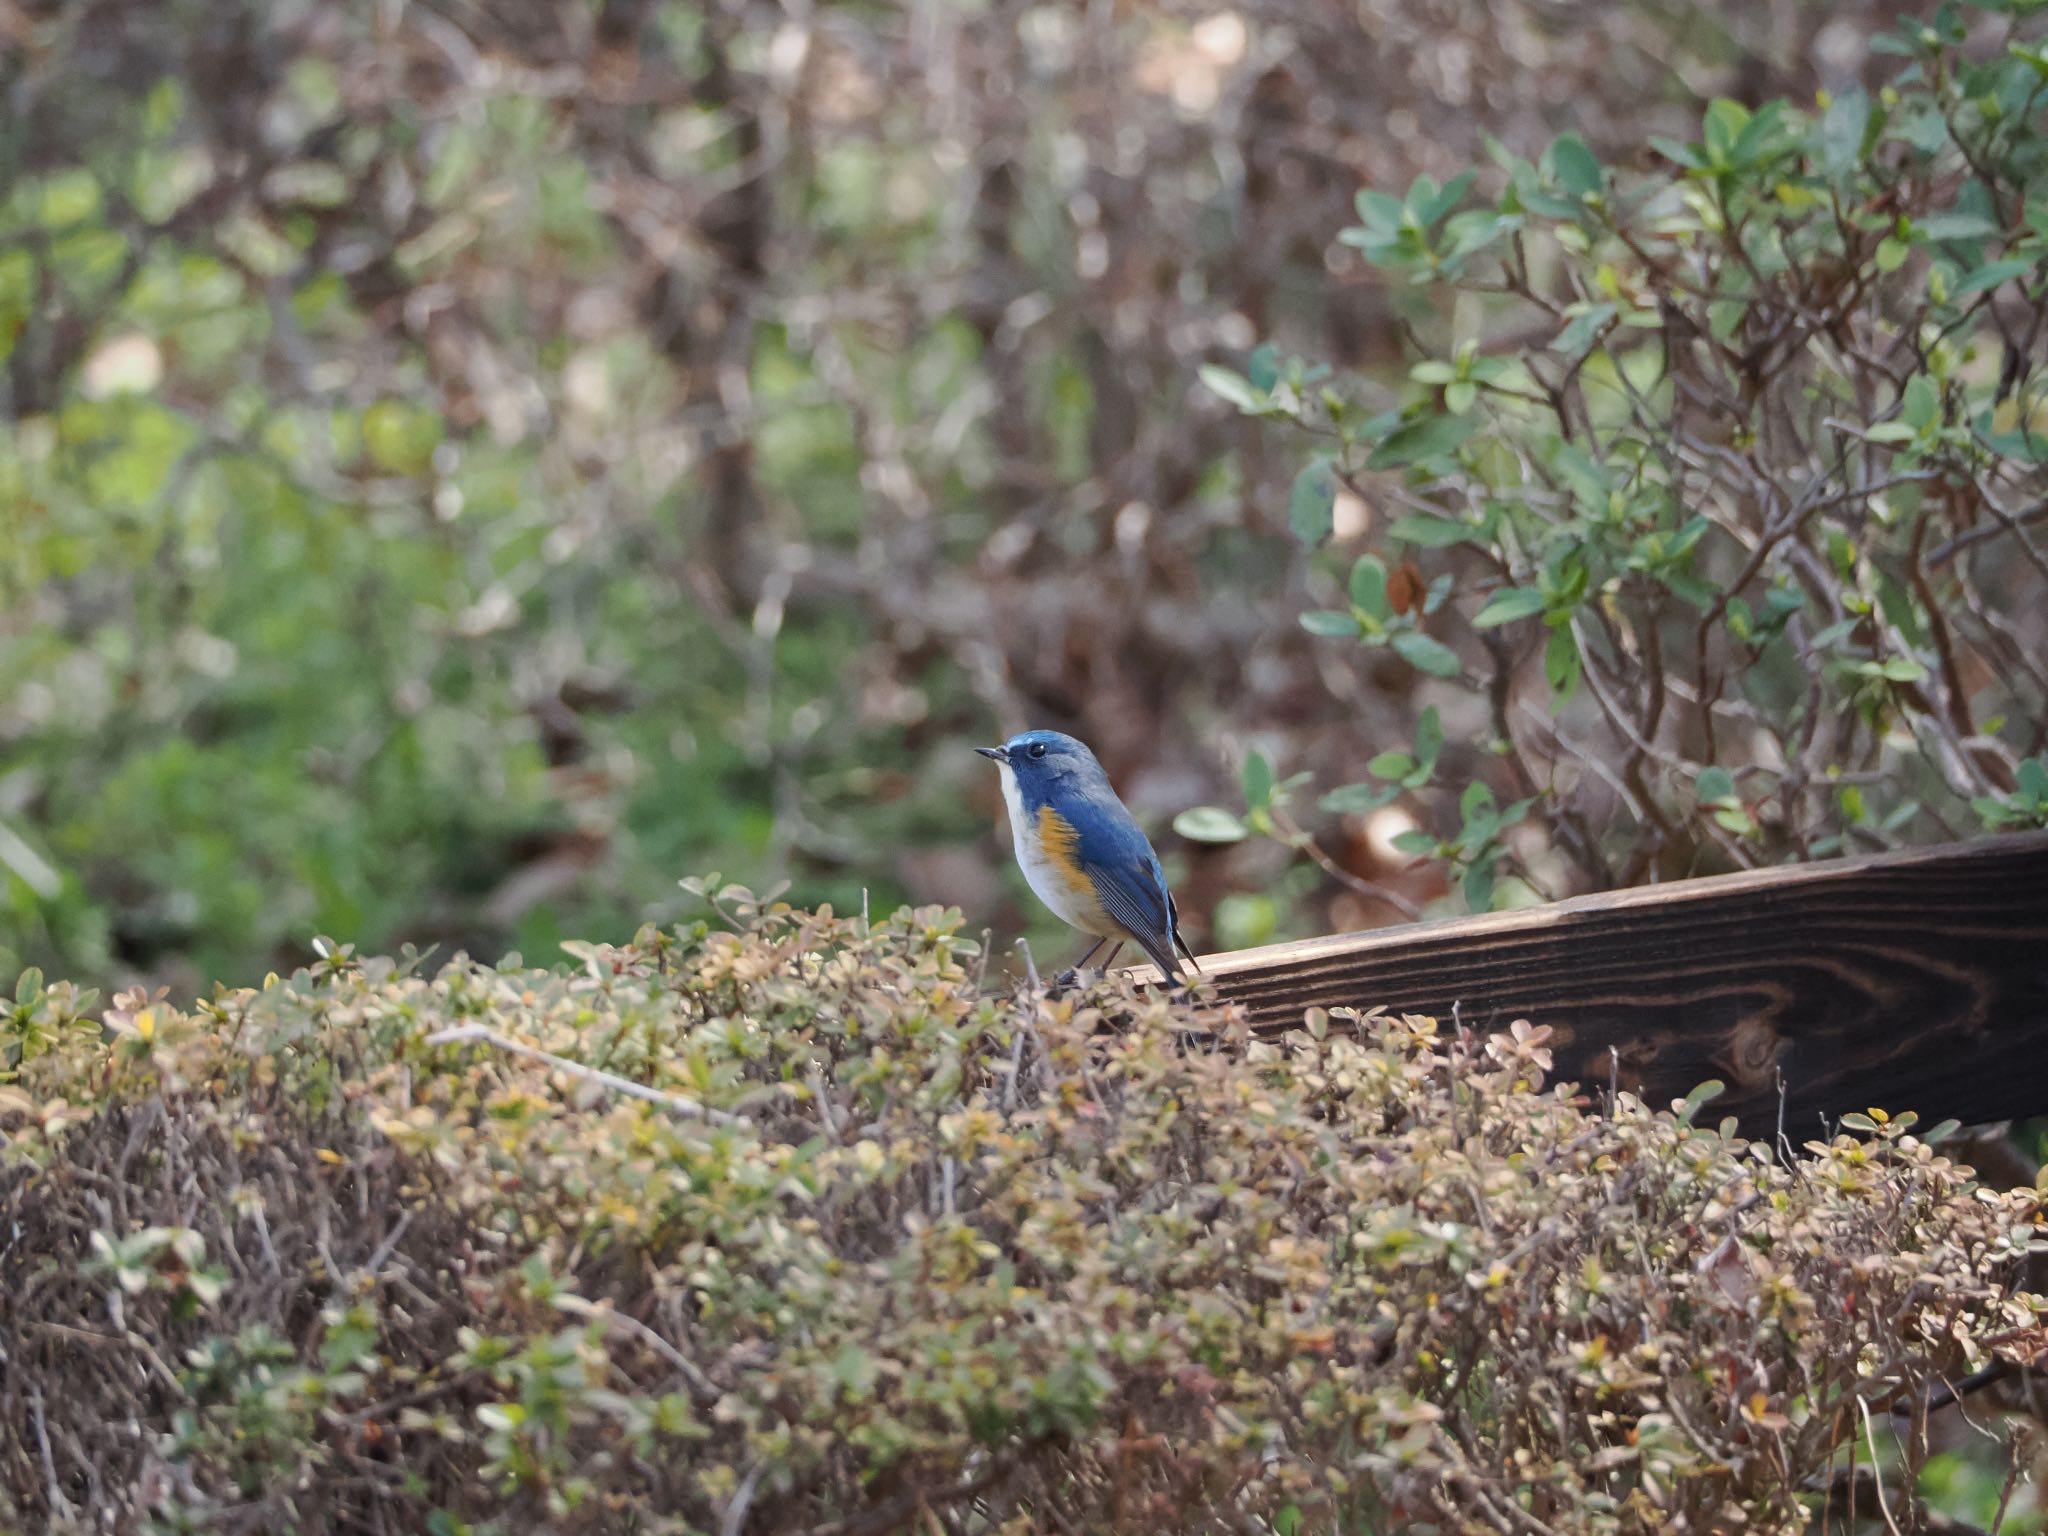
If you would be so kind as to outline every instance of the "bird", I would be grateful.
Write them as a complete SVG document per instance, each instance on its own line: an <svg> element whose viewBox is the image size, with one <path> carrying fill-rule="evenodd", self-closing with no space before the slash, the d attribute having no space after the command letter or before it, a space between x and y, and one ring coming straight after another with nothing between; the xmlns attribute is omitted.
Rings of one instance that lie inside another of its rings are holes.
<svg viewBox="0 0 2048 1536"><path fill-rule="evenodd" d="M998 763L1018 862L1035 895L1060 919L1097 941L1060 980L1072 979L1107 944L1106 968L1126 942L1136 942L1172 986L1183 984L1177 950L1199 976L1200 968L1182 936L1178 914L1156 851L1115 792L1094 753L1075 737L1051 730L1030 730L1014 736L1000 746L973 749Z"/></svg>

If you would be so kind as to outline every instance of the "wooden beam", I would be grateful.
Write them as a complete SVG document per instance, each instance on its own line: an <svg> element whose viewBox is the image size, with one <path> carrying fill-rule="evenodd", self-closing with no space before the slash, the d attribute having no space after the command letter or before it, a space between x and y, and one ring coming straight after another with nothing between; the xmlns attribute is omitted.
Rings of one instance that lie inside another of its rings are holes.
<svg viewBox="0 0 2048 1536"><path fill-rule="evenodd" d="M1734 1114L1752 1137L1776 1130L1782 1073L1786 1130L1797 1143L1816 1135L1824 1118L1872 1106L1973 1123L2048 1113L2048 832L2006 834L1973 843L1696 879L1571 899L1549 906L1278 945L1202 958L1204 972L1265 1031L1294 1028L1310 1006L1372 1008L1453 1019L1490 1033L1520 1018L1553 1028L1554 1077L1603 1092L1615 1070L1621 1086L1660 1104L1713 1077L1728 1087L1709 1113Z"/></svg>

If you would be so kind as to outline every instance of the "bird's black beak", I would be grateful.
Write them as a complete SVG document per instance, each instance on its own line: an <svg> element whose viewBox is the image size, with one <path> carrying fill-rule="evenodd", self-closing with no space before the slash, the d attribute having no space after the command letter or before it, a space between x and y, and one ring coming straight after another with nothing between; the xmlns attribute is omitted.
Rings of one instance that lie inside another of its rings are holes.
<svg viewBox="0 0 2048 1536"><path fill-rule="evenodd" d="M978 753L999 763L1007 763L1009 759L1008 750L1003 747L977 747L973 749Z"/></svg>

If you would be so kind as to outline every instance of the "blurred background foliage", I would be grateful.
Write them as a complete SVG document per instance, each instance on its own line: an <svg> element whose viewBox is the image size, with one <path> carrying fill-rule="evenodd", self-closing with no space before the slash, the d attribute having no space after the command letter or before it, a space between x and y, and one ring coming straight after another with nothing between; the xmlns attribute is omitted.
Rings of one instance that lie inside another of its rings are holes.
<svg viewBox="0 0 2048 1536"><path fill-rule="evenodd" d="M407 940L550 960L562 936L618 937L682 904L677 877L714 868L810 902L940 901L1066 952L1011 870L994 776L966 748L1031 723L1081 734L1161 841L1199 948L1396 920L1346 881L1378 882L1411 906L1460 901L1454 860L1416 866L1359 818L1328 820L1326 868L1269 839L1208 848L1164 834L1176 812L1233 794L1247 757L1341 786L1385 749L1416 745L1429 674L1388 653L1352 654L1299 628L1330 582L1289 526L1304 449L1197 381L1269 344L1390 386L1407 375L1416 336L1474 316L1341 241L1358 189L1447 180L1498 144L1536 158L1568 129L1605 168L1649 168L1652 139L1697 140L1703 103L1878 86L1899 64L1870 51L1893 6L1742 0L1707 7L1522 0L830 5L628 0L525 7L477 0L17 0L0 6L0 415L0 968L191 987L300 962L317 932L385 950ZM1378 508L1346 497L1325 536L1346 563L1385 544ZM1718 866L1711 841L1660 850L1658 874Z"/></svg>
<svg viewBox="0 0 2048 1536"><path fill-rule="evenodd" d="M1346 498L1373 547L1322 556L1309 634L1394 659L1429 679L1412 746L1390 746L1316 805L1454 874L1471 911L1713 869L1744 868L2048 824L2048 560L2035 529L2048 513L2048 110L2048 48L2012 2L1902 20L1872 40L1898 66L1877 93L1852 84L1800 105L1713 100L1692 138L1653 138L1659 164L1645 173L1608 166L1573 132L1529 158L1490 143L1487 168L1358 194L1359 221L1338 239L1436 304L1411 337L1420 358L1396 381L1355 377L1261 346L1243 371L1204 364L1204 385L1251 417L1287 421L1315 448L1289 495L1290 526L1311 548L1330 542ZM1175 818L1186 836L1226 845L1263 832L1384 906L1400 902L1339 867L1294 809L1311 772L1282 778L1257 749L1242 773L1244 812L1208 805Z"/></svg>

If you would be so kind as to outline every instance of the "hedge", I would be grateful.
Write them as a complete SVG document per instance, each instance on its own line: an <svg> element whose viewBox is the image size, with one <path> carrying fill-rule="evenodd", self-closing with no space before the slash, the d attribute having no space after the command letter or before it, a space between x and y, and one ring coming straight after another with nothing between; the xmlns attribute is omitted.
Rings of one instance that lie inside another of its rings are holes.
<svg viewBox="0 0 2048 1536"><path fill-rule="evenodd" d="M1232 1015L1112 981L1080 995L988 991L985 952L950 910L905 910L874 924L722 891L717 920L585 946L555 970L328 955L312 969L182 1006L134 992L108 1006L30 974L1 1016L11 1080L0 1092L0 1525L21 1530L838 1533L1084 1531L1795 1532L1856 1488L1893 1411L1992 1356L2040 1349L2044 1306L2015 1280L2040 1231L2042 1196L1983 1188L1905 1114L1854 1116L1834 1140L1774 1148L1712 1123L1708 1089L1667 1108L1546 1083L1545 1031L1522 1025L1484 1037L1428 1019L1312 1012L1284 1042L1252 1041Z"/></svg>

